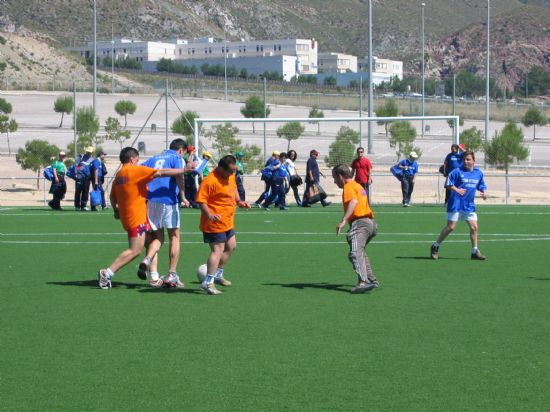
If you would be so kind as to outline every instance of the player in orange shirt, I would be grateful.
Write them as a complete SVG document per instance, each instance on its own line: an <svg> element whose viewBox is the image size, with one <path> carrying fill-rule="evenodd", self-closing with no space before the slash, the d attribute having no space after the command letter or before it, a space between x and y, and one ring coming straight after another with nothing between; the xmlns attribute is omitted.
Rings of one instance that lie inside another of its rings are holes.
<svg viewBox="0 0 550 412"><path fill-rule="evenodd" d="M350 247L350 251L348 256L358 277L358 284L351 289L351 293L361 293L380 286L373 273L368 256L365 251L365 247L377 233L377 225L374 219L374 215L369 205L368 198L365 188L353 180L353 176L352 172L348 166L340 164L336 166L332 170L332 175L335 183L339 188L343 188L343 193L342 197L344 210L344 214L341 221L336 225L336 234L339 235L344 226L349 223L350 227L347 234L347 241Z"/></svg>
<svg viewBox="0 0 550 412"><path fill-rule="evenodd" d="M98 275L98 282L101 289L111 289L111 279L117 271L141 254L145 244L146 234L150 228L147 217L146 197L147 193L147 183L157 177L182 175L185 169L155 169L138 165L139 159L139 154L137 150L131 147L127 147L121 150L119 157L122 165L115 178L110 193L110 201L113 208L115 219L120 219L122 225L128 234L129 248L122 252L107 269L100 269ZM157 249L153 254L157 253Z"/></svg>
<svg viewBox="0 0 550 412"><path fill-rule="evenodd" d="M232 283L223 277L224 268L237 244L235 235L234 226L235 207L250 208L250 204L245 201L241 201L237 189L235 174L237 170L236 159L233 155L225 155L219 162L215 170L203 179L195 199L201 210L200 228L203 233L204 243L208 243L210 247L210 254L207 261L207 275L200 287L210 295L217 295L223 293L214 287L216 283L229 287Z"/></svg>

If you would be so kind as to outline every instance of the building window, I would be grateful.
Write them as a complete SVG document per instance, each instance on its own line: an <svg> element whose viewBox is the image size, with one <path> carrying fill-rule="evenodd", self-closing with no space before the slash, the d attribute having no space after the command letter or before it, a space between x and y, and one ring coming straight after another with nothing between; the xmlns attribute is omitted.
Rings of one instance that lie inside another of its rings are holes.
<svg viewBox="0 0 550 412"><path fill-rule="evenodd" d="M246 46L243 47L243 52L246 53Z"/></svg>
<svg viewBox="0 0 550 412"><path fill-rule="evenodd" d="M303 71L309 71L310 69L309 65L303 65L302 68Z"/></svg>
<svg viewBox="0 0 550 412"><path fill-rule="evenodd" d="M242 47L239 47L239 53L243 52L242 51Z"/></svg>
<svg viewBox="0 0 550 412"><path fill-rule="evenodd" d="M260 47L260 51L263 52L264 48L262 44Z"/></svg>
<svg viewBox="0 0 550 412"><path fill-rule="evenodd" d="M192 52L192 54L195 54L195 50L193 47Z"/></svg>
<svg viewBox="0 0 550 412"><path fill-rule="evenodd" d="M278 46L278 51L281 51L281 45Z"/></svg>
<svg viewBox="0 0 550 412"><path fill-rule="evenodd" d="M210 47L209 49L209 54L213 53L212 52L212 50Z"/></svg>
<svg viewBox="0 0 550 412"><path fill-rule="evenodd" d="M222 46L222 53L225 53L225 47Z"/></svg>
<svg viewBox="0 0 550 412"><path fill-rule="evenodd" d="M259 52L260 51L259 46L258 44L256 47L257 52Z"/></svg>
<svg viewBox="0 0 550 412"><path fill-rule="evenodd" d="M277 51L277 45L274 45L273 48L274 51Z"/></svg>

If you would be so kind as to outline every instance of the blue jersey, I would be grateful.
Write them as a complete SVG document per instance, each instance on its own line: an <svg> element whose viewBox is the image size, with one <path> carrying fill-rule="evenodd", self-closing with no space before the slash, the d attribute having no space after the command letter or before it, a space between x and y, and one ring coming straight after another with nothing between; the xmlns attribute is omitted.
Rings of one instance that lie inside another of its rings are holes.
<svg viewBox="0 0 550 412"><path fill-rule="evenodd" d="M93 171L97 169L98 177L99 178L103 177L103 166L101 161L99 158L95 158L90 165L90 170L93 177Z"/></svg>
<svg viewBox="0 0 550 412"><path fill-rule="evenodd" d="M289 176L289 173L287 168L284 164L280 164L280 166L276 169L273 172L273 177L275 178L279 178L284 179L284 178Z"/></svg>
<svg viewBox="0 0 550 412"><path fill-rule="evenodd" d="M447 212L475 212L476 208L474 203L476 191L484 192L487 188L484 181L483 172L476 167L471 172L464 167L452 171L447 178L445 186L454 186L459 189L467 189L463 196L453 191L450 192L450 197L447 204Z"/></svg>
<svg viewBox="0 0 550 412"><path fill-rule="evenodd" d="M179 189L175 177L157 177L148 184L148 191L147 198L149 201L171 205L179 203L178 199ZM184 162L177 152L172 150L167 150L159 155L152 157L142 164L155 169L168 168L184 168Z"/></svg>
<svg viewBox="0 0 550 412"><path fill-rule="evenodd" d="M454 153L450 152L446 157L444 162L447 166L445 172L448 174L452 171L463 166L463 153Z"/></svg>
<svg viewBox="0 0 550 412"><path fill-rule="evenodd" d="M403 175L406 176L414 176L417 172L418 174L419 167L418 169L418 164L416 161L412 161L412 163L409 159L405 159L400 162L399 163L400 166L408 166L408 169L404 170L403 171Z"/></svg>

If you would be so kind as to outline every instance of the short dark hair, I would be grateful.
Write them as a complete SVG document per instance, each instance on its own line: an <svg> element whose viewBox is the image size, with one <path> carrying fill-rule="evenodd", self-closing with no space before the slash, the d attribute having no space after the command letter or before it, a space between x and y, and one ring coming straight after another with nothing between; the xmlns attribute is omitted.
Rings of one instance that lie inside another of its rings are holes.
<svg viewBox="0 0 550 412"><path fill-rule="evenodd" d="M280 159L281 157L288 158L288 156L286 152L281 152L280 155Z"/></svg>
<svg viewBox="0 0 550 412"><path fill-rule="evenodd" d="M333 176L338 175L343 177L346 179L351 179L352 177L352 172L349 166L345 164L337 164L339 165L334 166L332 170L332 172Z"/></svg>
<svg viewBox="0 0 550 412"><path fill-rule="evenodd" d="M220 159L218 163L218 167L219 167L226 171L230 171L230 166L232 165L236 165L237 161L235 157L232 155L226 155Z"/></svg>
<svg viewBox="0 0 550 412"><path fill-rule="evenodd" d="M459 147L459 145L457 144L452 144L451 147L451 149L458 149Z"/></svg>
<svg viewBox="0 0 550 412"><path fill-rule="evenodd" d="M132 158L134 158L139 157L139 153L135 148L131 147L126 147L121 150L119 157L121 163L124 164L129 163Z"/></svg>
<svg viewBox="0 0 550 412"><path fill-rule="evenodd" d="M474 161L475 161L475 155L473 151L468 150L464 152L463 153L463 157L461 158L465 159L468 155L471 155Z"/></svg>
<svg viewBox="0 0 550 412"><path fill-rule="evenodd" d="M179 138L172 140L168 149L176 151L180 149L186 150L188 147L186 141L180 138Z"/></svg>
<svg viewBox="0 0 550 412"><path fill-rule="evenodd" d="M364 148L363 147L359 147L355 150L358 152L362 151L363 152L364 152Z"/></svg>

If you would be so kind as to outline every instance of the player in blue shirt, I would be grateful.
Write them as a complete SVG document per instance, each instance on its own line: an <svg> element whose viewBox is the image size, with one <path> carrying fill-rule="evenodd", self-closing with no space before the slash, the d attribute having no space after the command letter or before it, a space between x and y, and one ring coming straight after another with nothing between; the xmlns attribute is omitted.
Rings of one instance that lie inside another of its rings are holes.
<svg viewBox="0 0 550 412"><path fill-rule="evenodd" d="M415 176L419 170L418 163L415 161L418 157L417 153L413 151L410 153L408 158L403 160L397 164L398 168L403 170L403 175L401 179L402 199L403 207L410 207L411 196L414 189L415 180Z"/></svg>
<svg viewBox="0 0 550 412"><path fill-rule="evenodd" d="M184 194L185 188L183 175L175 177L157 177L148 184L147 205L147 213L151 231L148 238L147 256L139 265L138 276L145 280L149 270L151 287L160 287L164 285L170 287L185 288L177 274L177 266L180 254L180 226L179 195L180 189ZM186 142L182 139L176 139L171 142L169 150L147 160L143 165L156 169L169 168L179 169L185 167L183 156L187 153L188 147ZM169 274L163 278L159 278L157 253L164 242L164 228L166 228L169 236ZM183 201L188 207L188 201Z"/></svg>
<svg viewBox="0 0 550 412"><path fill-rule="evenodd" d="M444 240L455 228L458 220L463 220L468 223L470 230L470 238L472 247L471 254L471 259L476 260L484 260L487 258L481 254L477 246L478 234L478 227L475 203L475 197L476 191L481 192L481 196L485 200L487 196L483 172L475 166L475 157L474 153L470 151L466 151L463 156L464 162L463 166L452 171L447 178L446 187L450 189L451 193L450 197L447 203L447 224L441 232L437 240L431 247L431 258L435 260L439 258L438 254L440 245Z"/></svg>
<svg viewBox="0 0 550 412"><path fill-rule="evenodd" d="M279 163L274 163L273 166L278 166L273 171L270 187L271 188L271 192L268 198L267 198L263 207L265 210L269 210L269 206L277 196L280 210L287 210L285 198L287 189L289 186L289 171L284 163L288 156L284 152L280 154Z"/></svg>
<svg viewBox="0 0 550 412"><path fill-rule="evenodd" d="M104 164L104 161L106 154L104 151L100 151L95 159L91 162L90 167L91 183L92 181L93 190L99 190L101 193L101 204L103 211L106 207L105 194L103 186L104 181L106 172L106 168ZM97 211L97 206L92 206L91 209L93 211Z"/></svg>

